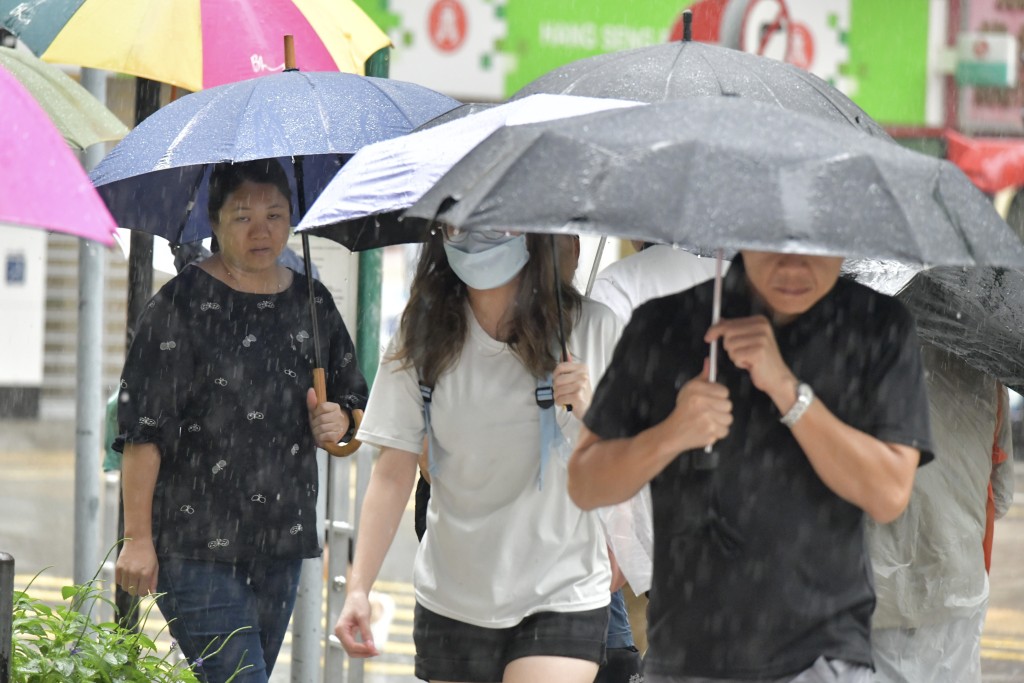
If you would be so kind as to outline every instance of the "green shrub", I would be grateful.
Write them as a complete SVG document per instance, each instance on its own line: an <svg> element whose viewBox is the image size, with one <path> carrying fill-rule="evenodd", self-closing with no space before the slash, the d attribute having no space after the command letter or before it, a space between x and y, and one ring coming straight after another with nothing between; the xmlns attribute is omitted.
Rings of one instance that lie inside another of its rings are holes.
<svg viewBox="0 0 1024 683"><path fill-rule="evenodd" d="M23 591L15 591L13 597L13 647L11 661L11 682L16 683L190 683L199 681L193 670L204 659L218 655L224 644L211 643L198 662L192 665L173 656L175 646L173 642L170 654L159 656L155 641L142 631L156 602L150 601L140 616L138 633L115 622L95 623L90 614L97 603L113 604L102 593L95 576L92 581L81 585L65 586L62 590L62 597L66 604L53 607L29 595L32 583ZM239 668L229 681L234 679L243 668Z"/></svg>

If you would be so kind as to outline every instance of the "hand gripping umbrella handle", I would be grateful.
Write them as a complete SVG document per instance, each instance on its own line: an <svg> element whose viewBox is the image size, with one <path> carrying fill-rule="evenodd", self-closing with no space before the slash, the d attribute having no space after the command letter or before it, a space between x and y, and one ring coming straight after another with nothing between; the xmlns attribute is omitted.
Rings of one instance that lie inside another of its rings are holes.
<svg viewBox="0 0 1024 683"><path fill-rule="evenodd" d="M719 324L721 317L722 295L722 276L724 252L719 248L716 252L716 269L713 292L712 315L712 325ZM709 444L700 452L695 453L693 461L693 468L699 470L712 470L718 467L719 456L718 452L714 450L713 445ZM718 373L718 340L711 342L709 357L709 381L716 382Z"/></svg>
<svg viewBox="0 0 1024 683"><path fill-rule="evenodd" d="M317 447L324 448L331 456L344 457L350 455L360 447L361 442L353 438L348 443L326 446L317 443ZM325 370L322 368L313 368L313 383L318 403L326 402L326 385ZM353 433L359 429L363 416L363 411L358 409L353 409L351 412L354 423L353 428Z"/></svg>

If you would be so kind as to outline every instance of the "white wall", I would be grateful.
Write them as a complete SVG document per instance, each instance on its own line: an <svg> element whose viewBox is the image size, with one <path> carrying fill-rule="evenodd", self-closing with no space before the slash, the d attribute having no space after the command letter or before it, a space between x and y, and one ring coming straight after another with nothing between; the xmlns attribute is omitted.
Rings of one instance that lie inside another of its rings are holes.
<svg viewBox="0 0 1024 683"><path fill-rule="evenodd" d="M0 387L41 387L43 380L44 320L46 269L46 233L41 230L0 225L0 320Z"/></svg>

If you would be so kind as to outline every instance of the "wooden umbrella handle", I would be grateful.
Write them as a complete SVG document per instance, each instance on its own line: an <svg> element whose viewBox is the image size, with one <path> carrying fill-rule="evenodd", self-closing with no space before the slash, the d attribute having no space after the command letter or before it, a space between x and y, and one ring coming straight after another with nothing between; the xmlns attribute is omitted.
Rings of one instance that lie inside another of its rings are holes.
<svg viewBox="0 0 1024 683"><path fill-rule="evenodd" d="M354 438L347 443L325 446L321 444L317 444L318 447L323 448L332 456L343 457L350 455L360 447L361 442ZM313 383L318 403L323 403L327 401L326 392L326 385L325 370L322 368L313 368ZM363 411L358 409L352 409L351 414L354 422L353 429L353 433L359 429L363 416Z"/></svg>

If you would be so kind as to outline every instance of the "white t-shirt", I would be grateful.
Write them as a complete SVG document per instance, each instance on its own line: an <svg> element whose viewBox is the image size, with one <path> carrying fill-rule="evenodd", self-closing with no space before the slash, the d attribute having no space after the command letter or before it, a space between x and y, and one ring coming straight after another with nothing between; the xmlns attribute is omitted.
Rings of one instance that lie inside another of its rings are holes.
<svg viewBox="0 0 1024 683"><path fill-rule="evenodd" d="M595 280L590 296L595 300L605 304L625 323L629 321L635 308L646 301L682 291L713 278L715 273L715 259L697 256L688 252L665 245L651 245L645 249L613 263L602 270ZM728 267L725 263L723 271Z"/></svg>
<svg viewBox="0 0 1024 683"><path fill-rule="evenodd" d="M536 381L506 345L491 338L467 309L469 331L458 363L439 378L432 394L431 415L436 462L427 514L427 531L419 547L414 566L414 584L418 603L437 614L481 627L502 628L513 626L529 615L540 611L571 612L595 609L608 605L611 575L604 534L596 513L581 511L568 497L566 461L552 452L539 490L540 448L540 412L535 399ZM358 437L366 443L408 451L413 459L420 451L426 434L417 374L413 368L402 369L397 361L385 361L378 370ZM587 364L595 387L611 358L622 325L607 307L585 299L581 319L568 340L570 355ZM558 424L572 445L577 440L581 417L557 407Z"/></svg>

